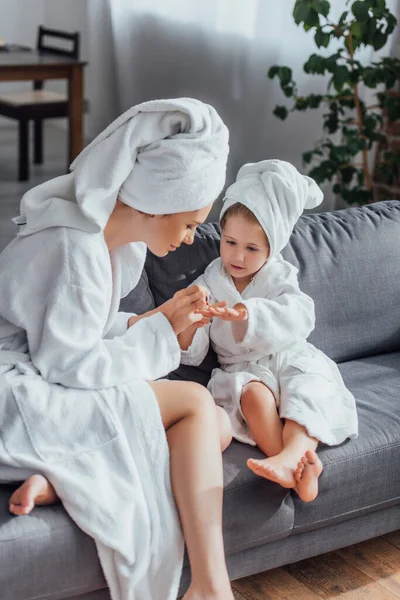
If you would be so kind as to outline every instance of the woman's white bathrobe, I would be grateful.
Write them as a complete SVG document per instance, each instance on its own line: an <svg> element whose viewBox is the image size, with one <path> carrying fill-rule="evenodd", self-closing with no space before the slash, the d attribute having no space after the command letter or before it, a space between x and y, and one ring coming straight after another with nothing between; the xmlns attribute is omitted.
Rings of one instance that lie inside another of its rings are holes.
<svg viewBox="0 0 400 600"><path fill-rule="evenodd" d="M29 236L16 238L0 256L0 480L19 480L31 472L40 472L49 478L67 511L79 527L95 539L103 569L114 600L160 600L175 600L182 568L183 540L170 483L168 446L155 396L146 381L162 377L179 365L180 351L176 336L168 320L160 312L127 329L128 313L118 313L119 302L138 282L145 258L145 244L129 244L109 254L102 231L96 234L65 227L52 227Z"/></svg>
<svg viewBox="0 0 400 600"><path fill-rule="evenodd" d="M210 324L197 331L189 349L182 352L181 360L184 364L199 365L207 354L210 339L222 368L213 370L208 387L216 402L226 410L232 423L234 437L241 442L255 445L243 415L240 402L243 386L252 381L260 381L270 388L275 397L281 418L290 419L304 426L310 435L329 445L339 444L347 438L356 437L358 428L354 396L346 388L336 364L306 340L315 325L314 304L311 298L300 291L297 278L297 269L277 254L266 263L240 295L220 258L214 260L194 283L208 289L211 303L227 300L229 308L240 302L246 306L249 320L241 322L229 322L214 318Z"/></svg>

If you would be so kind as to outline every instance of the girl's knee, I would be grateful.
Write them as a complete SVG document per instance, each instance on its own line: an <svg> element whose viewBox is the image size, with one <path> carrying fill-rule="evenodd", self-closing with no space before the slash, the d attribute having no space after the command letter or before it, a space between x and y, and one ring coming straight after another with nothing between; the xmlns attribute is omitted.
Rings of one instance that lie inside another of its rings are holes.
<svg viewBox="0 0 400 600"><path fill-rule="evenodd" d="M241 398L241 402L242 410L246 410L247 407L253 406L255 402L270 403L275 403L275 398L272 392L266 385L259 381L251 381L243 387Z"/></svg>
<svg viewBox="0 0 400 600"><path fill-rule="evenodd" d="M229 446L232 440L232 428L230 420L225 410L218 406L216 406L218 424L219 426L221 449L222 452Z"/></svg>

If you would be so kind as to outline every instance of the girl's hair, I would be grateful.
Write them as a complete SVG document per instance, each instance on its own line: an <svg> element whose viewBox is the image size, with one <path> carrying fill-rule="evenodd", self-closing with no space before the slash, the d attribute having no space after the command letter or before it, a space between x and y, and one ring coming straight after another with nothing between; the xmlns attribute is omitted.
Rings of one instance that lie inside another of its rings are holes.
<svg viewBox="0 0 400 600"><path fill-rule="evenodd" d="M229 207L223 215L220 221L220 227L222 231L223 231L229 218L233 216L240 216L247 220L248 222L261 226L258 220L252 211L244 205L240 203L235 203ZM269 240L264 230L263 231L266 241L268 248L270 248Z"/></svg>
<svg viewBox="0 0 400 600"><path fill-rule="evenodd" d="M220 226L222 231L226 225L228 218L232 216L240 216L252 223L259 225L259 222L253 212L244 205L240 203L235 203L229 207L223 215L220 221Z"/></svg>

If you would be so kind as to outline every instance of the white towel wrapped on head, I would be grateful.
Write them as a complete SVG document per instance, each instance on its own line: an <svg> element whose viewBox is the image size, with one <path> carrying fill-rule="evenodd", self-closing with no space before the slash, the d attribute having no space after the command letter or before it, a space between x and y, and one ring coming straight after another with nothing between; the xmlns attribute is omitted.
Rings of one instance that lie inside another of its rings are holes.
<svg viewBox="0 0 400 600"><path fill-rule="evenodd" d="M273 159L258 162L245 164L238 172L236 182L229 187L226 192L220 218L232 204L240 203L246 206L255 215L266 234L270 245L270 258L277 256L287 244L295 224L302 213L304 209L316 208L323 201L323 193L314 180L299 173L293 165L285 161Z"/></svg>
<svg viewBox="0 0 400 600"><path fill-rule="evenodd" d="M101 231L105 226L118 198L130 206L148 214L168 214L198 210L213 202L223 189L228 151L228 130L213 107L195 99L183 98L179 99L150 101L132 107L112 123L84 149L71 165L71 173L46 182L27 192L21 201L21 216L16 219L17 223L23 225L18 235L27 235L52 226L68 226L91 232Z"/></svg>

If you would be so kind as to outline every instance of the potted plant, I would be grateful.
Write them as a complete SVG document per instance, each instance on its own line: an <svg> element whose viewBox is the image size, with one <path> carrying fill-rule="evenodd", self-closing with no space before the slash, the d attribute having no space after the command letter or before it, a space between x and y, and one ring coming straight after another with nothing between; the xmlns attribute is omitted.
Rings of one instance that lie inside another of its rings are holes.
<svg viewBox="0 0 400 600"><path fill-rule="evenodd" d="M324 107L321 139L317 141L315 147L302 155L304 163L310 166L309 175L319 183L329 181L333 183L333 191L342 197L347 204L366 204L376 199L379 185L395 185L400 173L400 152L390 145L387 132L400 117L400 95L398 89L400 77L400 59L385 57L363 66L359 58L360 50L367 45L377 51L384 46L395 28L397 20L387 7L386 0L368 0L347 2L348 7L334 23L330 17L330 2L326 0L296 0L293 12L294 19L297 25L302 24L305 30L313 32L317 48L328 48L332 41L336 40L338 48L329 56L313 53L302 67L306 73L312 75L330 75L326 93L302 96L293 78L292 70L286 66L272 66L268 73L269 78L278 78L282 92L293 101L290 110L285 106L275 106L274 115L285 120L290 112ZM370 165L369 154L376 144L380 144L374 170ZM373 100L367 104L365 88L371 88Z"/></svg>

